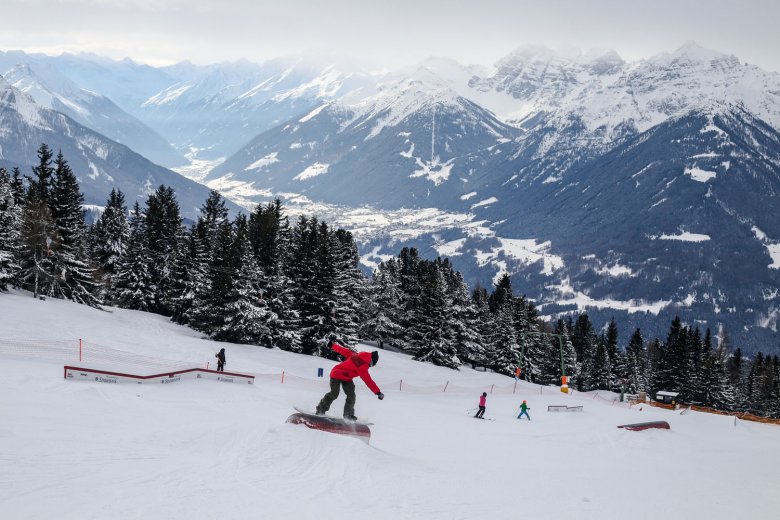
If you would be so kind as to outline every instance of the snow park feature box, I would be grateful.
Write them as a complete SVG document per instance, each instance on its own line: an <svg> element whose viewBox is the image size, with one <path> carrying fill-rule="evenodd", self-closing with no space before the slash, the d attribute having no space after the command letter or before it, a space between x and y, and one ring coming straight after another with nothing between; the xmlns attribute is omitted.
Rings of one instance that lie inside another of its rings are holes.
<svg viewBox="0 0 780 520"><path fill-rule="evenodd" d="M64 366L64 379L69 380L83 380L113 384L121 383L142 384L169 384L181 381L185 379L205 379L228 383L234 383L253 384L255 376L251 375L228 372L222 372L199 368L185 369L146 376L72 366Z"/></svg>
<svg viewBox="0 0 780 520"><path fill-rule="evenodd" d="M577 406L555 405L548 405L548 412L583 412L583 406L581 405Z"/></svg>

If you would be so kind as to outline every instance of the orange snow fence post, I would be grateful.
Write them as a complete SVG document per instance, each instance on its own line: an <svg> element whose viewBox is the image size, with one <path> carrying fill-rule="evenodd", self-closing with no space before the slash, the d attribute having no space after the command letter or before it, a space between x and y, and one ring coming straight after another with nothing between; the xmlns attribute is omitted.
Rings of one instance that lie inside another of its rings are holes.
<svg viewBox="0 0 780 520"><path fill-rule="evenodd" d="M83 339L79 338L79 360L81 363L82 359L82 340Z"/></svg>
<svg viewBox="0 0 780 520"><path fill-rule="evenodd" d="M281 382L283 385L284 381L284 376L285 372L283 371L281 375Z"/></svg>
<svg viewBox="0 0 780 520"><path fill-rule="evenodd" d="M561 379L561 392L565 393L569 393L569 386L568 388L569 377L567 376L562 376Z"/></svg>

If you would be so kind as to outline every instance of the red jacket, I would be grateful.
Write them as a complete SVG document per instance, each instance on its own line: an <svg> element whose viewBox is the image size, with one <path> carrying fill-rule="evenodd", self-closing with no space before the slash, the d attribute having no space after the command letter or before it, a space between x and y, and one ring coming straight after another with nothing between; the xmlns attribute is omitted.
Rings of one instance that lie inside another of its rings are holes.
<svg viewBox="0 0 780 520"><path fill-rule="evenodd" d="M347 359L333 367L330 374L331 378L344 381L352 381L355 377L359 376L374 394L380 392L379 388L370 376L368 371L371 363L371 353L367 352L356 353L336 343L331 346L333 350Z"/></svg>
<svg viewBox="0 0 780 520"><path fill-rule="evenodd" d="M482 395L480 395L479 402L479 406L484 407L486 406L486 397Z"/></svg>

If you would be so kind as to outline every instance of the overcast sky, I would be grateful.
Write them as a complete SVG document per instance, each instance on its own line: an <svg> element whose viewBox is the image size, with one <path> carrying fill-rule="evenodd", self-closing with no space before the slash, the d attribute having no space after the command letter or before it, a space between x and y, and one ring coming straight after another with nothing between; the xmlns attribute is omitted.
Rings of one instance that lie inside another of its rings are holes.
<svg viewBox="0 0 780 520"><path fill-rule="evenodd" d="M244 58L259 62L272 57L323 52L349 57L384 69L415 62L432 55L449 56L465 63L491 64L517 46L540 43L555 48L564 47L614 49L629 61L674 49L690 40L774 71L780 71L780 2L776 0L434 0L176 0L3 0L0 9L0 50L20 49L54 54L87 51L118 59L126 57L149 64L167 64L186 59L201 64Z"/></svg>

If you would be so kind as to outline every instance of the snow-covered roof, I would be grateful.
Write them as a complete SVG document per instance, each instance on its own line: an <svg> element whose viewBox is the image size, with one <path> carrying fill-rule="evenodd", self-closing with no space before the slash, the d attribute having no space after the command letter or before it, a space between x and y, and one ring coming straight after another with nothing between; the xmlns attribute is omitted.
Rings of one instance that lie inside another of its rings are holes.
<svg viewBox="0 0 780 520"><path fill-rule="evenodd" d="M677 392L670 392L664 391L660 391L655 394L658 396L663 396L676 397L680 394Z"/></svg>

